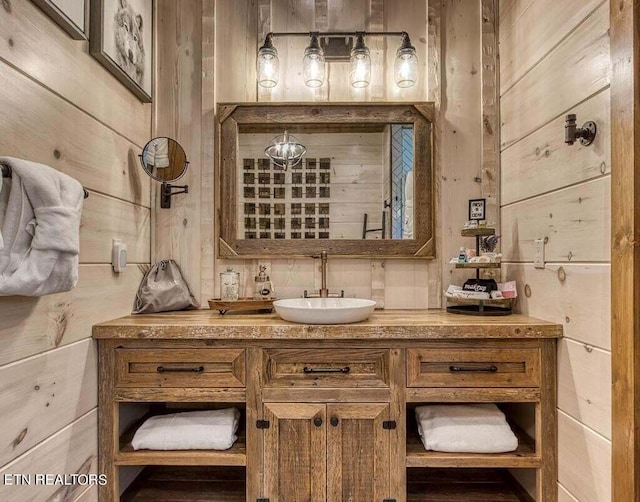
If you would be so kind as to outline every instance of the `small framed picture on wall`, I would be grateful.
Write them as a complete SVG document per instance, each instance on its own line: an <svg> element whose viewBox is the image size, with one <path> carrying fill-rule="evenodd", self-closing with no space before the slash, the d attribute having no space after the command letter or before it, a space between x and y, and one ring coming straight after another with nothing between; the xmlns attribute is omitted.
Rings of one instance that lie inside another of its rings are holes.
<svg viewBox="0 0 640 502"><path fill-rule="evenodd" d="M76 40L87 40L88 25L87 21L88 17L88 13L87 8L88 4L88 0L31 0L35 4L57 24L72 38Z"/></svg>
<svg viewBox="0 0 640 502"><path fill-rule="evenodd" d="M469 215L468 219L472 221L481 221L486 219L486 199L473 199L469 201Z"/></svg>
<svg viewBox="0 0 640 502"><path fill-rule="evenodd" d="M90 53L143 102L152 102L153 38L153 0L91 0Z"/></svg>

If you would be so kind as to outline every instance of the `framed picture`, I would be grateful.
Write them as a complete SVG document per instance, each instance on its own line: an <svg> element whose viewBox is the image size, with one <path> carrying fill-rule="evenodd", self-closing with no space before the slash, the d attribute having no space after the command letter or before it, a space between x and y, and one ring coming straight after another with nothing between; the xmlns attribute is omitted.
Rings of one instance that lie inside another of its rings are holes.
<svg viewBox="0 0 640 502"><path fill-rule="evenodd" d="M153 22L153 0L91 0L90 52L99 61L143 102L152 102Z"/></svg>
<svg viewBox="0 0 640 502"><path fill-rule="evenodd" d="M66 32L75 40L87 40L87 21L88 13L87 8L88 0L32 0L32 2L40 8L44 12Z"/></svg>
<svg viewBox="0 0 640 502"><path fill-rule="evenodd" d="M473 220L478 221L486 219L486 199L473 199L469 201L469 220Z"/></svg>

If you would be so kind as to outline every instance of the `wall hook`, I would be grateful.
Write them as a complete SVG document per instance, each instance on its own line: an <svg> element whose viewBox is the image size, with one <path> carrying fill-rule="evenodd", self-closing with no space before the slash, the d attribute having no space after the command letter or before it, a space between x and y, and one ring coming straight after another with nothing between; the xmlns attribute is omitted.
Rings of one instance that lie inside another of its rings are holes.
<svg viewBox="0 0 640 502"><path fill-rule="evenodd" d="M565 131L565 143L572 146L578 138L583 146L589 146L595 139L597 132L597 127L595 122L591 121L585 122L581 128L576 128L576 114L566 114Z"/></svg>

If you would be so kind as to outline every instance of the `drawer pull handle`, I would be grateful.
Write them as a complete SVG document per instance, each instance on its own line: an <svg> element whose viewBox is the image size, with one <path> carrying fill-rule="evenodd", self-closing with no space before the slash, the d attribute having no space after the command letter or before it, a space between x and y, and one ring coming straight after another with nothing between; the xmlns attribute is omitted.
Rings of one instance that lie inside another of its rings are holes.
<svg viewBox="0 0 640 502"><path fill-rule="evenodd" d="M314 420L314 424L317 428L318 427L322 426L323 422L322 418L318 417L317 416Z"/></svg>
<svg viewBox="0 0 640 502"><path fill-rule="evenodd" d="M188 372L199 373L204 372L204 366L200 366L191 368L173 368L169 367L159 366L157 368L157 372L159 373L172 372Z"/></svg>
<svg viewBox="0 0 640 502"><path fill-rule="evenodd" d="M322 368L316 369L304 366L303 371L305 374L320 373L341 373L346 374L350 372L350 367L346 366L342 368Z"/></svg>
<svg viewBox="0 0 640 502"><path fill-rule="evenodd" d="M494 373L498 371L497 366L493 365L485 367L470 368L458 366L453 366L453 365L448 368L452 372L485 372Z"/></svg>
<svg viewBox="0 0 640 502"><path fill-rule="evenodd" d="M339 423L339 419L335 416L330 418L330 423L333 427L337 427Z"/></svg>

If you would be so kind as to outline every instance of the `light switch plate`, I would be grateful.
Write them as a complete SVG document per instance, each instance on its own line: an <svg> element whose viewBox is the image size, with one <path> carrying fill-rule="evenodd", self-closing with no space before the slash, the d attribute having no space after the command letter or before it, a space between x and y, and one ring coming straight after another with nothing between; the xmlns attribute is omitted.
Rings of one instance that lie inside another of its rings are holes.
<svg viewBox="0 0 640 502"><path fill-rule="evenodd" d="M534 242L534 267L538 269L545 269L545 239L536 239Z"/></svg>

